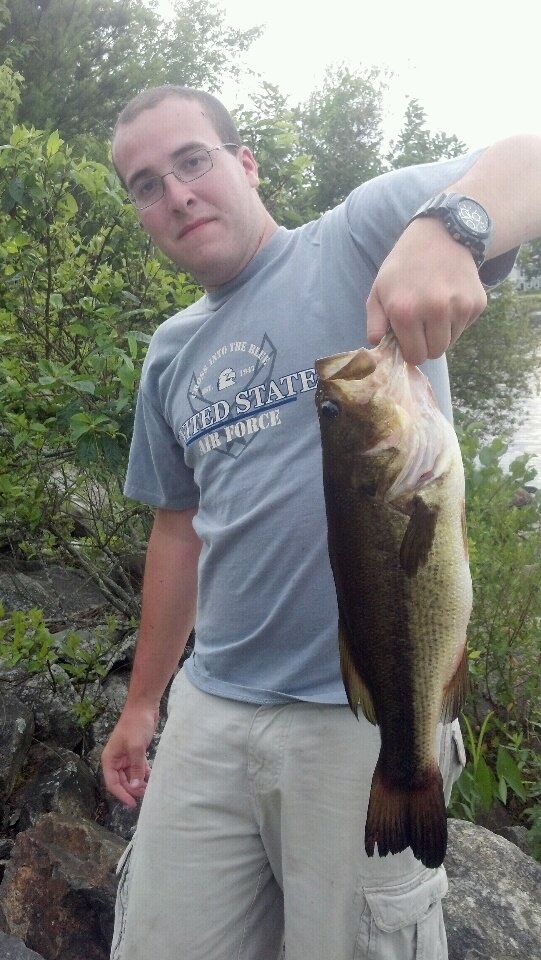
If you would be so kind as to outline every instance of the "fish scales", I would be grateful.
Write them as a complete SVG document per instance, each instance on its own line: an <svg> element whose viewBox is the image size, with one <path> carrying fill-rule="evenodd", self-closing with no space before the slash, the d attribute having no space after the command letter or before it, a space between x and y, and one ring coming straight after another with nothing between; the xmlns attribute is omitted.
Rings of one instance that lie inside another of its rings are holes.
<svg viewBox="0 0 541 960"><path fill-rule="evenodd" d="M426 377L416 368L404 362L396 339L388 334L379 346L318 360L316 402L320 422L329 554L336 588L339 613L338 633L342 674L349 703L357 717L359 706L370 721L380 727L381 749L373 777L365 831L365 845L368 855L397 853L409 846L426 867L440 866L446 853L447 827L442 780L437 761L437 723L454 719L462 709L467 689L466 630L471 608L471 581L468 563L464 503L464 477L459 447L453 428L440 413Z"/></svg>

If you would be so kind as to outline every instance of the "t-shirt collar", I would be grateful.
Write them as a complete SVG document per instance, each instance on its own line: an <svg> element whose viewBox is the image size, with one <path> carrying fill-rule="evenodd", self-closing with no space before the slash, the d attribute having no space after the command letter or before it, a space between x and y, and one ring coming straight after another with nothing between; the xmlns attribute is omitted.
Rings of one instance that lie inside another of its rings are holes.
<svg viewBox="0 0 541 960"><path fill-rule="evenodd" d="M248 263L238 275L226 283L205 293L205 299L210 310L216 310L249 280L275 258L287 244L289 231L284 227L279 227L264 246Z"/></svg>

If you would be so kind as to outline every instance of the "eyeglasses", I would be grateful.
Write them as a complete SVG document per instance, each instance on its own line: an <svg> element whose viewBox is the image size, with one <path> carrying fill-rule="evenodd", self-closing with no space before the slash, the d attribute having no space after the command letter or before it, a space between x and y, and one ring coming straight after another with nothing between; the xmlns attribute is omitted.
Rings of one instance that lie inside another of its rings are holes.
<svg viewBox="0 0 541 960"><path fill-rule="evenodd" d="M211 154L224 148L232 147L239 148L239 144L231 143L225 143L213 148L207 149L201 148L178 159L173 165L172 170L161 176L145 177L137 181L130 190L130 198L138 210L143 210L159 201L165 194L164 180L166 176L174 175L176 179L182 182L190 182L203 176L213 168L213 164Z"/></svg>

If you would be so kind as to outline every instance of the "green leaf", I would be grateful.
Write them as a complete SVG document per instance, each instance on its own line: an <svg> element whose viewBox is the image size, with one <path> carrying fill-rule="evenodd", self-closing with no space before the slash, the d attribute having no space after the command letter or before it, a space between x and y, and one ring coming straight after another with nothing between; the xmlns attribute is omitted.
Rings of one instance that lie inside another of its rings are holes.
<svg viewBox="0 0 541 960"><path fill-rule="evenodd" d="M481 804L488 811L492 804L494 794L493 783L493 776L483 756L479 756L475 774L475 783Z"/></svg>
<svg viewBox="0 0 541 960"><path fill-rule="evenodd" d="M79 323L70 324L69 329L70 334L77 336L81 336L86 337L90 336L92 331L89 327Z"/></svg>
<svg viewBox="0 0 541 960"><path fill-rule="evenodd" d="M10 196L16 203L21 204L23 203L24 195L24 184L21 178L16 177L10 182L8 186L8 192Z"/></svg>
<svg viewBox="0 0 541 960"><path fill-rule="evenodd" d="M125 389L129 390L133 388L136 376L135 370L129 368L129 366L125 364L121 365L117 372L118 378Z"/></svg>
<svg viewBox="0 0 541 960"><path fill-rule="evenodd" d="M512 756L504 747L500 746L498 750L496 768L498 776L504 779L508 785L522 800L526 799L526 793L520 770Z"/></svg>
<svg viewBox="0 0 541 960"><path fill-rule="evenodd" d="M133 331L129 331L129 337L131 337L136 341L144 343L149 344L151 339L151 335L144 332L136 330L131 330Z"/></svg>
<svg viewBox="0 0 541 960"><path fill-rule="evenodd" d="M87 380L81 379L74 379L71 383L74 389L79 392L94 395L95 393L96 385L94 381Z"/></svg>
<svg viewBox="0 0 541 960"><path fill-rule="evenodd" d="M69 193L64 193L60 201L58 209L62 213L66 220L72 219L78 213L78 205L73 195Z"/></svg>
<svg viewBox="0 0 541 960"><path fill-rule="evenodd" d="M20 432L15 435L13 439L13 446L15 450L19 449L27 440L28 436L27 432Z"/></svg>
<svg viewBox="0 0 541 960"><path fill-rule="evenodd" d="M49 300L50 304L54 309L58 310L63 307L63 298L62 294L58 293L51 293Z"/></svg>
<svg viewBox="0 0 541 960"><path fill-rule="evenodd" d="M63 142L59 135L58 130L54 130L51 134L48 139L46 146L46 154L48 158L50 158L55 155L58 151Z"/></svg>

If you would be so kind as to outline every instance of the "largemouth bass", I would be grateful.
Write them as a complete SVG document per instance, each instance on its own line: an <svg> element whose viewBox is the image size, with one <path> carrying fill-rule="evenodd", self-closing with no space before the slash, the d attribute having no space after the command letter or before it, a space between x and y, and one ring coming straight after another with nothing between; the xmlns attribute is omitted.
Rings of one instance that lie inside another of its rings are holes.
<svg viewBox="0 0 541 960"><path fill-rule="evenodd" d="M467 693L466 632L472 600L465 521L463 465L455 431L441 413L427 379L418 368L405 362L393 334L388 334L376 349L349 352L315 361L319 379L316 396L321 435L329 554L335 582L339 613L338 629L341 670L349 704L357 717L359 706L368 720L380 728L381 748L373 776L365 830L365 846L368 856L397 853L408 847L428 868L441 865L447 846L447 824L442 779L437 760L437 724L457 718Z"/></svg>

